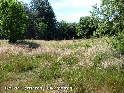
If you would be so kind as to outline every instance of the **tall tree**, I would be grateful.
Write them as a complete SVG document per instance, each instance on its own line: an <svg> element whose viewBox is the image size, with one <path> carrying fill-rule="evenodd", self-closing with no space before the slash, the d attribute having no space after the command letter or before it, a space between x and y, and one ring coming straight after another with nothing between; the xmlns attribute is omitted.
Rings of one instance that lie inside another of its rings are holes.
<svg viewBox="0 0 124 93"><path fill-rule="evenodd" d="M26 30L25 28L24 38L27 39L36 39L36 37L37 27L36 27L34 15L30 9L29 5L25 3L22 2L22 4L24 8L24 10L26 14L27 17L28 15L28 25L27 23L28 26Z"/></svg>
<svg viewBox="0 0 124 93"><path fill-rule="evenodd" d="M36 25L39 26L39 24L43 23L47 25L47 30L46 39L55 39L56 24L56 20L54 12L51 5L50 4L48 0L32 0L31 3L31 10L34 15ZM38 37L36 38L40 39L41 37L39 36L42 36L37 34ZM42 30L41 28L40 30Z"/></svg>

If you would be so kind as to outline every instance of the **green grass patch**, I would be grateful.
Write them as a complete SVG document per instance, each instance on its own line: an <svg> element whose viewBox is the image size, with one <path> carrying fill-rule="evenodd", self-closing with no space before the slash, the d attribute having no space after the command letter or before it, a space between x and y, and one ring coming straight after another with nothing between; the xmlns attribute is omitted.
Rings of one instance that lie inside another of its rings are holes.
<svg viewBox="0 0 124 93"><path fill-rule="evenodd" d="M86 68L72 69L65 71L63 75L63 80L65 80L65 81L69 86L73 87L73 91L77 93L77 92L80 93L96 93L98 91L102 91L100 92L104 91L101 89L105 87L103 86L108 86L106 87L106 91L109 91L111 93L122 93L124 90L124 74L122 74L115 72L107 71L106 73L106 70L101 69L97 69L90 67L91 68Z"/></svg>
<svg viewBox="0 0 124 93"><path fill-rule="evenodd" d="M60 62L67 65L68 66L72 66L78 63L79 61L78 57L77 57L73 54L69 54L71 55L65 55L58 61Z"/></svg>
<svg viewBox="0 0 124 93"><path fill-rule="evenodd" d="M53 63L49 66L43 67L45 68L40 68L39 77L41 80L46 81L44 82L50 81L54 79L60 78L61 76L61 64L57 62Z"/></svg>
<svg viewBox="0 0 124 93"><path fill-rule="evenodd" d="M86 48L86 49L91 47L93 46L89 43L91 42L84 42L86 43L80 42L78 41L80 40L73 42L69 42L65 44L61 43L60 42L57 46L57 43L51 45L55 48L59 48L63 50L68 49L73 49Z"/></svg>
<svg viewBox="0 0 124 93"><path fill-rule="evenodd" d="M20 53L21 54L15 55L11 55L5 59L3 59L1 60L2 64L1 65L3 69L4 70L8 72L24 72L30 70L31 70L36 67L37 67L38 64L37 63L35 60L36 59L32 59L34 58L30 56L26 56Z"/></svg>
<svg viewBox="0 0 124 93"><path fill-rule="evenodd" d="M98 52L94 58L93 60L94 66L95 67L99 67L102 61L104 61L108 59L109 57L110 59L110 55L107 54L102 52Z"/></svg>

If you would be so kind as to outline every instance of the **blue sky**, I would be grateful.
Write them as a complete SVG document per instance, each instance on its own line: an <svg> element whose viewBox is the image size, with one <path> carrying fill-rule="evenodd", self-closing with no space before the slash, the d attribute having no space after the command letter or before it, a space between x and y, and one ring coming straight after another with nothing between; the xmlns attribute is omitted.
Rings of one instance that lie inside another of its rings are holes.
<svg viewBox="0 0 124 93"><path fill-rule="evenodd" d="M92 10L92 6L96 4L100 5L98 4L100 4L100 0L49 0L49 1L51 4L53 8L56 15L57 20L59 21L64 20L70 22L78 22L81 16L86 16L90 15L90 12L88 11ZM29 0L18 0L21 1L28 3L31 1Z"/></svg>

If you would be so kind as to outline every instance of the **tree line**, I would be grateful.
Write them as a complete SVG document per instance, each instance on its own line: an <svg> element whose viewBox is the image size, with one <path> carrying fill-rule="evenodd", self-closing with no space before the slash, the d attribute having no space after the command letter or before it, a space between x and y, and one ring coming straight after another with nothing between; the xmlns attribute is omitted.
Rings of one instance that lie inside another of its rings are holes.
<svg viewBox="0 0 124 93"><path fill-rule="evenodd" d="M48 0L32 0L30 4L28 5L24 3L20 2L16 0L0 0L0 38L9 40L9 42L14 43L18 40L21 39L31 39L50 40L57 40L70 39L87 38L96 37L98 38L104 36L114 37L116 41L117 42L122 42L124 43L124 16L124 1L122 0L101 0L101 2L102 2L100 6L95 5L91 11L90 10L91 14L90 16L81 17L79 22L77 23L69 23L65 21L62 21L58 22L52 7ZM122 47L118 49L123 49L121 44L120 43L114 43L112 44L120 47Z"/></svg>

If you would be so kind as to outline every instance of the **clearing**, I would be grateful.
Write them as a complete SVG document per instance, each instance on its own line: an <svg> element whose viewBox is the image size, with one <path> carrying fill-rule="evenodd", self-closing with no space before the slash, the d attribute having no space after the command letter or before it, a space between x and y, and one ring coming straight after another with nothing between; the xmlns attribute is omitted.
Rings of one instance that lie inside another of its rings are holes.
<svg viewBox="0 0 124 93"><path fill-rule="evenodd" d="M124 93L124 56L122 55L118 52L111 48L111 39L106 37L103 38L93 39L66 40L58 41L30 40L27 40L19 41L15 44L8 44L6 40L0 40L0 93L6 93L4 92L11 93L28 93L30 90L30 93L85 93Z"/></svg>

